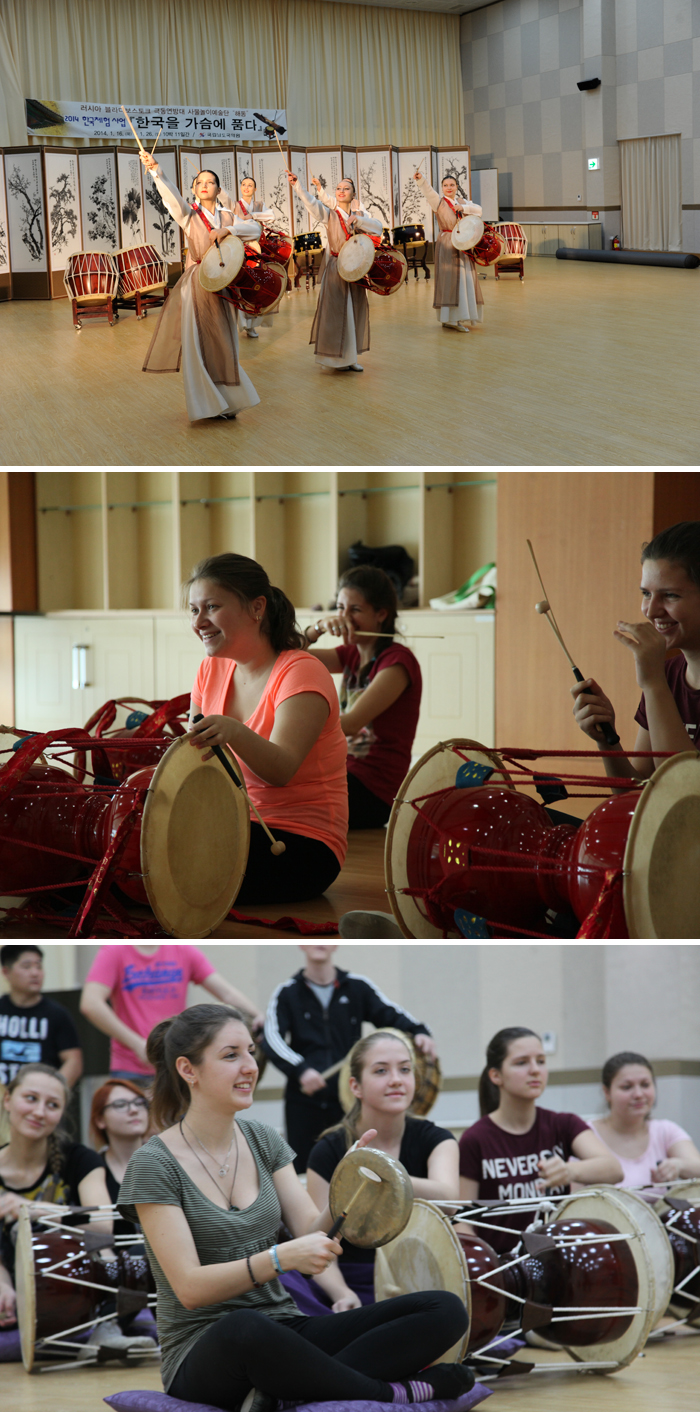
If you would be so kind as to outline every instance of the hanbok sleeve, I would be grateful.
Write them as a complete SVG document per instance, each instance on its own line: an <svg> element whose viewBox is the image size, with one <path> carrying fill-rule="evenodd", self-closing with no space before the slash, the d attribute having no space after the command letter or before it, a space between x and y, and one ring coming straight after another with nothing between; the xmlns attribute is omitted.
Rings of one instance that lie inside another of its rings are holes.
<svg viewBox="0 0 700 1412"><path fill-rule="evenodd" d="M301 184L297 182L294 189L313 218L317 221L321 221L325 224L328 224L330 213L330 207L323 202L314 198L302 188Z"/></svg>
<svg viewBox="0 0 700 1412"><path fill-rule="evenodd" d="M421 175L417 180L417 184L427 202L433 211L437 211L439 205L442 198L430 184L425 176Z"/></svg>
<svg viewBox="0 0 700 1412"><path fill-rule="evenodd" d="M168 211L183 230L187 231L192 215L192 210L180 193L169 181L164 175L161 167L157 166L151 173L155 185Z"/></svg>
<svg viewBox="0 0 700 1412"><path fill-rule="evenodd" d="M259 239L262 233L262 228L259 222L251 218L243 218L233 215L231 226L225 226L224 229L231 229L235 235L239 236L243 241L254 241Z"/></svg>
<svg viewBox="0 0 700 1412"><path fill-rule="evenodd" d="M457 203L460 215L469 215L482 216L482 206L475 203L469 200L460 199Z"/></svg>
<svg viewBox="0 0 700 1412"><path fill-rule="evenodd" d="M383 225L381 221L376 218L371 217L366 211L362 210L357 217L355 224L355 230L365 232L369 234L381 235L383 231Z"/></svg>

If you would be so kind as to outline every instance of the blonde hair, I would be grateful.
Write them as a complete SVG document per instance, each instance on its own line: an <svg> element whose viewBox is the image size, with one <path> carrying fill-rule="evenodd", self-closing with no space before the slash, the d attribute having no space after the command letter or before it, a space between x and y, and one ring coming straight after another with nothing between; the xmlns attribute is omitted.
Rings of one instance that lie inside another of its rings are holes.
<svg viewBox="0 0 700 1412"><path fill-rule="evenodd" d="M374 1045L383 1040L389 1040L401 1043L405 1046L415 1078L415 1059L409 1040L402 1038L396 1033L384 1030L377 1030L362 1038L354 1045L349 1054L350 1075L358 1084L362 1082L362 1077L367 1061L367 1057ZM356 1126L362 1107L361 1099L355 1098L353 1105L339 1123L325 1130L320 1136L342 1131L346 1141L346 1150L350 1148L360 1135Z"/></svg>

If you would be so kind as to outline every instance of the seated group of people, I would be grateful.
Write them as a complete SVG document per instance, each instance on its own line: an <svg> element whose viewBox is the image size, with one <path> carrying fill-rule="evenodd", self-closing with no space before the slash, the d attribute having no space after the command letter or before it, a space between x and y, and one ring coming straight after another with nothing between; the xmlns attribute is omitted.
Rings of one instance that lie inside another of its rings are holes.
<svg viewBox="0 0 700 1412"><path fill-rule="evenodd" d="M438 1362L466 1329L467 1311L457 1297L440 1291L406 1295L375 1305L372 1284L373 1252L330 1237L329 1182L351 1146L372 1146L403 1162L416 1195L433 1200L495 1200L566 1192L570 1187L608 1183L646 1187L651 1200L660 1184L700 1175L700 1153L688 1134L674 1123L650 1117L656 1095L652 1065L638 1053L613 1055L602 1071L608 1114L594 1123L536 1106L547 1084L547 1064L540 1038L529 1028L502 1029L491 1041L480 1085L481 1118L456 1141L449 1131L409 1113L416 1088L412 1041L379 1029L356 1043L350 1057L350 1086L354 1104L343 1120L320 1136L309 1156L306 1190L293 1167L294 1152L276 1131L246 1115L253 1101L257 1070L252 1038L239 1012L229 1006L205 1003L159 1023L148 1037L147 1056L156 1074L149 1094L127 1079L110 1078L92 1100L91 1149L60 1135L68 1091L60 1073L45 1064L26 1064L10 1082L3 1099L10 1140L0 1151L0 1327L9 1328L15 1319L13 1234L21 1205L29 1201L33 1215L65 1205L96 1206L115 1202L122 1219L140 1226L158 1291L158 1325L165 1389L174 1395L236 1412L245 1403L262 1412L279 1401L361 1400L406 1402L459 1396L474 1380L469 1367ZM512 1249L513 1239L495 1231L486 1236L497 1250ZM112 1326L111 1339L129 1341L128 1329Z"/></svg>

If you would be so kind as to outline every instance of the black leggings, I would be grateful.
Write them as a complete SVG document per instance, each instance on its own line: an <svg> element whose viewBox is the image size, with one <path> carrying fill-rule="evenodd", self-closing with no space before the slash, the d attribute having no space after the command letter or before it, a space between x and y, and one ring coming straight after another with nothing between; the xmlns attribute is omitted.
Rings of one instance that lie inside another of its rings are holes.
<svg viewBox="0 0 700 1412"><path fill-rule="evenodd" d="M241 1309L218 1318L199 1339L178 1370L167 1392L173 1396L235 1412L252 1386L278 1399L294 1401L368 1400L393 1401L389 1382L414 1376L448 1350L464 1333L468 1324L465 1304L454 1294L438 1291L405 1295L340 1314L279 1320L255 1310Z"/></svg>
<svg viewBox="0 0 700 1412"><path fill-rule="evenodd" d="M376 795L353 774L348 770L349 824L349 829L371 829L383 827L389 820L392 804L387 803Z"/></svg>
<svg viewBox="0 0 700 1412"><path fill-rule="evenodd" d="M276 828L271 824L272 835L286 844L285 852L278 856L272 856L270 840L259 823L251 821L249 855L243 882L234 906L259 904L296 903L318 897L334 882L340 871L341 866L332 850L319 840Z"/></svg>

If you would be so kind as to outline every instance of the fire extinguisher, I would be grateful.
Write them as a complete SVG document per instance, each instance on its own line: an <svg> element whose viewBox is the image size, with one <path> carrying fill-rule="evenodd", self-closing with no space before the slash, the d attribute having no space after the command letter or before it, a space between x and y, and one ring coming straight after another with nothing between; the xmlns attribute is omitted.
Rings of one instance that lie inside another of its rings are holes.
<svg viewBox="0 0 700 1412"><path fill-rule="evenodd" d="M621 247L620 237L616 236L611 239L611 248L614 250L619 250Z"/></svg>

